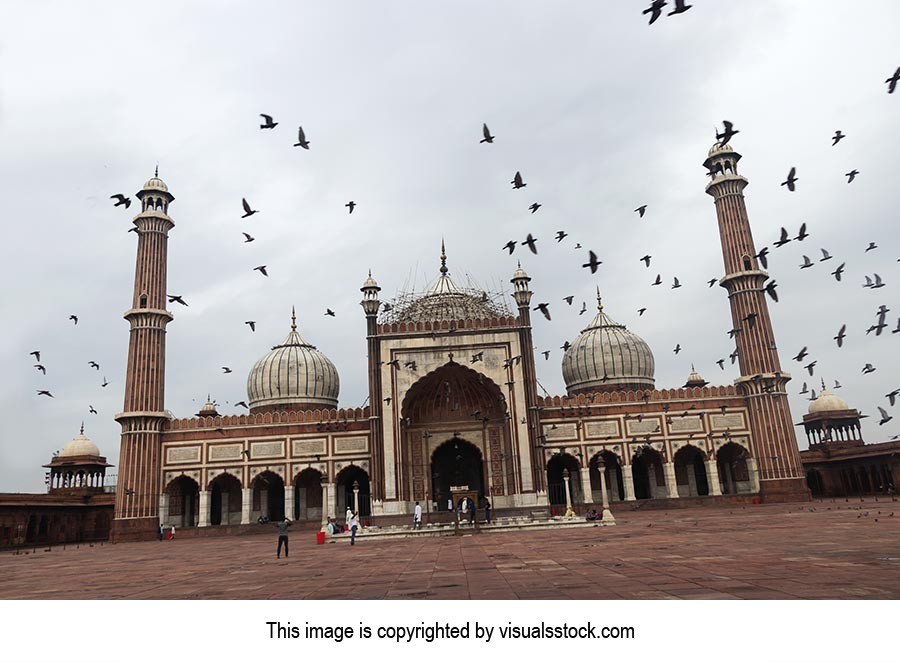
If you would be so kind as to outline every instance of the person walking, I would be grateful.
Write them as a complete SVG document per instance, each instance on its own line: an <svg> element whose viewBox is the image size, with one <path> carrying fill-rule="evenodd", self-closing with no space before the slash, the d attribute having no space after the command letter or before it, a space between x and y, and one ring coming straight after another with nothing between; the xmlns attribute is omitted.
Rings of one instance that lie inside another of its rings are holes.
<svg viewBox="0 0 900 662"><path fill-rule="evenodd" d="M171 524L170 535L170 540L174 540L175 538L175 532L176 528L174 524L172 526Z"/></svg>
<svg viewBox="0 0 900 662"><path fill-rule="evenodd" d="M163 541L164 537L164 528L162 522L159 526L158 533L158 537L159 541Z"/></svg>
<svg viewBox="0 0 900 662"><path fill-rule="evenodd" d="M469 497L467 500L469 516L469 520L470 524L474 525L476 518L476 508L474 500Z"/></svg>
<svg viewBox="0 0 900 662"><path fill-rule="evenodd" d="M358 518L357 514L352 512L348 510L350 514L348 520L348 524L351 534L351 540L350 544L355 546L355 537L357 532L358 526Z"/></svg>
<svg viewBox="0 0 900 662"><path fill-rule="evenodd" d="M485 523L490 525L491 521L491 504L487 499L485 502Z"/></svg>
<svg viewBox="0 0 900 662"><path fill-rule="evenodd" d="M415 502L414 517L414 529L421 529L422 521L422 508L418 500Z"/></svg>
<svg viewBox="0 0 900 662"><path fill-rule="evenodd" d="M282 522L276 524L278 531L278 540L276 558L280 558L282 547L283 545L286 559L289 555L289 549L288 545L289 541L288 536L288 530L292 523L289 519L285 518Z"/></svg>

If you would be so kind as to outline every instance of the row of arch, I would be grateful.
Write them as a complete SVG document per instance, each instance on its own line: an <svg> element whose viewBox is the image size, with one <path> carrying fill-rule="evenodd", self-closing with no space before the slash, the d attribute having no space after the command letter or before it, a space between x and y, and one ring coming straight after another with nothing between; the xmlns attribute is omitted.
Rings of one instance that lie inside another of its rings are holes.
<svg viewBox="0 0 900 662"><path fill-rule="evenodd" d="M109 536L113 510L111 506L105 507L83 509L78 512L60 510L23 512L0 517L0 547L34 544L57 544L107 540Z"/></svg>
<svg viewBox="0 0 900 662"><path fill-rule="evenodd" d="M89 471L80 470L76 471L54 472L51 474L49 487L52 489L75 488L77 487L102 488L104 485L105 470Z"/></svg>
<svg viewBox="0 0 900 662"><path fill-rule="evenodd" d="M538 405L545 407L563 407L615 402L643 401L646 395L649 401L684 399L691 398L709 398L734 396L738 393L732 384L722 386L709 386L672 389L635 390L604 392L566 396L554 396L538 397ZM543 418L549 418L546 413Z"/></svg>
<svg viewBox="0 0 900 662"><path fill-rule="evenodd" d="M158 210L167 213L168 202L163 197L147 196L143 200L143 211L149 211Z"/></svg>
<svg viewBox="0 0 900 662"><path fill-rule="evenodd" d="M807 484L813 496L821 497L828 496L858 496L885 493L894 493L896 488L891 467L887 464L862 464L825 469L813 468L808 469L806 474Z"/></svg>

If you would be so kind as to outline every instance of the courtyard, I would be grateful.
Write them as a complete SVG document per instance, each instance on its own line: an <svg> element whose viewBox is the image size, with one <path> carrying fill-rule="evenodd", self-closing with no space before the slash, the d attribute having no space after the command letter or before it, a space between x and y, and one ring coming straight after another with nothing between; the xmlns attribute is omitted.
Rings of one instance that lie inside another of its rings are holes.
<svg viewBox="0 0 900 662"><path fill-rule="evenodd" d="M900 599L900 501L839 499L800 504L747 505L661 510L615 511L618 526L535 531L498 531L442 538L429 537L377 540L361 535L353 548L346 541L316 546L314 532L295 532L290 536L291 557L275 559L276 533L226 537L181 538L174 541L58 547L17 554L6 549L0 556L0 599L704 599Z"/></svg>

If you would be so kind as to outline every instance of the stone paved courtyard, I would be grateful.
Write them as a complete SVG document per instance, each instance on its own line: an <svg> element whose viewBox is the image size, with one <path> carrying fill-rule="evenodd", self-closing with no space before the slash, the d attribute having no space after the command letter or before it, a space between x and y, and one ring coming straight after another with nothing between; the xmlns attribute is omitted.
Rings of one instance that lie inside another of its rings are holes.
<svg viewBox="0 0 900 662"><path fill-rule="evenodd" d="M292 533L290 559L275 559L276 535L199 538L61 549L18 556L5 550L0 557L0 597L7 599L172 598L389 599L681 599L900 598L900 502L842 501L806 504L745 506L659 511L617 511L618 526L570 529L566 531L504 532L456 537L359 541L354 548L345 543L316 546L313 533Z"/></svg>

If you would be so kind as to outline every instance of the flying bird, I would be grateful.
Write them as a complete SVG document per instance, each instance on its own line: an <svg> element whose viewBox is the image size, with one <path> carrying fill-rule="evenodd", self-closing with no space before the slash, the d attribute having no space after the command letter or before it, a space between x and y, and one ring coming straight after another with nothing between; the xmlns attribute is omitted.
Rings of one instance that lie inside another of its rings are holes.
<svg viewBox="0 0 900 662"><path fill-rule="evenodd" d="M892 407L895 405L897 395L900 394L900 389L896 389L885 395L889 402Z"/></svg>
<svg viewBox="0 0 900 662"><path fill-rule="evenodd" d="M523 245L527 245L533 254L537 254L536 243L537 239L533 237L531 233L529 233L526 238L527 239L520 243Z"/></svg>
<svg viewBox="0 0 900 662"><path fill-rule="evenodd" d="M648 25L652 25L662 14L662 8L667 4L666 0L652 0L650 7L642 11L642 15L651 14Z"/></svg>
<svg viewBox="0 0 900 662"><path fill-rule="evenodd" d="M898 82L900 82L900 68L899 66L891 77L885 80L885 83L888 84L888 93L890 94L894 93Z"/></svg>
<svg viewBox="0 0 900 662"><path fill-rule="evenodd" d="M580 315L584 314L587 310L586 302L583 301L582 307L580 311L579 310L579 315ZM898 322L898 328L900 328L900 322Z"/></svg>
<svg viewBox="0 0 900 662"><path fill-rule="evenodd" d="M549 356L551 352L550 350L546 350L541 352L544 356L545 360L549 360Z"/></svg>
<svg viewBox="0 0 900 662"><path fill-rule="evenodd" d="M723 121L724 129L722 133L716 133L716 138L719 145L723 145L729 142L734 135L740 131L733 129L733 124L729 121Z"/></svg>
<svg viewBox="0 0 900 662"><path fill-rule="evenodd" d="M661 274L657 274L655 281L651 284L652 286L661 285L662 281L661 280Z"/></svg>
<svg viewBox="0 0 900 662"><path fill-rule="evenodd" d="M710 288L714 286L718 281L717 277L709 280L708 283L708 285Z"/></svg>
<svg viewBox="0 0 900 662"><path fill-rule="evenodd" d="M242 232L245 238L245 242L243 243L248 243L253 241L256 239L249 234L245 232Z"/></svg>
<svg viewBox="0 0 900 662"><path fill-rule="evenodd" d="M326 312L324 314L325 316L329 316L334 317L336 316L334 310L333 312L330 308L326 308Z"/></svg>
<svg viewBox="0 0 900 662"><path fill-rule="evenodd" d="M101 387L105 388L106 387L110 384L109 383L105 376L103 378L103 382L101 383Z"/></svg>
<svg viewBox="0 0 900 662"><path fill-rule="evenodd" d="M680 14L685 12L690 9L693 5L686 5L684 0L675 0L675 9L667 14L670 16Z"/></svg>
<svg viewBox="0 0 900 662"><path fill-rule="evenodd" d="M847 136L840 131L842 130L837 130L836 129L835 134L832 138L833 142L832 141L832 146L833 146L837 145L839 141Z"/></svg>
<svg viewBox="0 0 900 662"><path fill-rule="evenodd" d="M563 300L567 302L567 304L571 306L573 302L574 298L575 297L571 295L563 298Z"/></svg>
<svg viewBox="0 0 900 662"><path fill-rule="evenodd" d="M773 246L780 247L790 242L791 240L788 235L787 229L781 226L781 232L779 240L773 243Z"/></svg>
<svg viewBox="0 0 900 662"><path fill-rule="evenodd" d="M859 173L859 171L855 169L854 169L844 175L848 177L848 184L852 182L856 177Z"/></svg>
<svg viewBox="0 0 900 662"><path fill-rule="evenodd" d="M556 239L558 243L562 241L568 234L561 230L556 232Z"/></svg>
<svg viewBox="0 0 900 662"><path fill-rule="evenodd" d="M641 307L643 308L638 309L639 316L642 316L647 309L646 307Z"/></svg>
<svg viewBox="0 0 900 662"><path fill-rule="evenodd" d="M40 350L36 350L29 353L30 355L34 356L36 361L40 362Z"/></svg>
<svg viewBox="0 0 900 662"><path fill-rule="evenodd" d="M96 362L92 360L93 361L89 361L89 366L97 370L101 369L100 368L100 365Z"/></svg>
<svg viewBox="0 0 900 662"><path fill-rule="evenodd" d="M187 307L188 305L183 299L181 295L167 295L168 301L170 303L176 302L182 305Z"/></svg>
<svg viewBox="0 0 900 662"><path fill-rule="evenodd" d="M862 370L863 375L864 374L870 374L870 373L875 371L877 369L869 363L866 363Z"/></svg>
<svg viewBox="0 0 900 662"><path fill-rule="evenodd" d="M232 373L232 369L226 366L222 366L221 369L223 370L223 374L228 374Z"/></svg>
<svg viewBox="0 0 900 662"><path fill-rule="evenodd" d="M511 182L514 189L519 189L528 185L523 182L522 176L518 170L515 174L514 178Z"/></svg>
<svg viewBox="0 0 900 662"><path fill-rule="evenodd" d="M639 259L644 262L647 268L649 268L651 259L651 255L646 255Z"/></svg>
<svg viewBox="0 0 900 662"><path fill-rule="evenodd" d="M310 142L306 138L306 137L301 125L298 129L298 142L292 145L296 147L301 147L304 149L309 150L309 146Z"/></svg>
<svg viewBox="0 0 900 662"><path fill-rule="evenodd" d="M127 197L122 194L116 194L109 197L117 201L113 207L117 207L123 205L127 208L129 208L131 203L131 198Z"/></svg>
<svg viewBox="0 0 900 662"><path fill-rule="evenodd" d="M256 322L251 320L252 321L245 321L244 323L249 326L252 332L256 332L255 331Z"/></svg>
<svg viewBox="0 0 900 662"><path fill-rule="evenodd" d="M97 410L92 406L94 405L89 405L89 413L94 414L98 414Z"/></svg>
<svg viewBox="0 0 900 662"><path fill-rule="evenodd" d="M874 282L871 286L872 289L876 289L884 287L884 283L881 278L879 274L874 273Z"/></svg>
<svg viewBox="0 0 900 662"><path fill-rule="evenodd" d="M809 392L808 386L806 382L803 382L802 387L802 388L799 392L800 395L805 394Z"/></svg>
<svg viewBox="0 0 900 662"><path fill-rule="evenodd" d="M482 132L484 137L478 142L483 143L487 143L492 144L494 140L495 136L492 136L486 123L484 122Z"/></svg>
<svg viewBox="0 0 900 662"><path fill-rule="evenodd" d="M268 276L266 268L267 265L261 265L259 266L254 268L253 270L257 270L258 271L264 276Z"/></svg>
<svg viewBox="0 0 900 662"><path fill-rule="evenodd" d="M639 217L642 218L644 217L646 210L647 206L646 204L638 207L633 211L639 213Z"/></svg>
<svg viewBox="0 0 900 662"><path fill-rule="evenodd" d="M73 314L68 317L68 319L73 321L76 326L78 323L78 318L77 316Z"/></svg>
<svg viewBox="0 0 900 662"><path fill-rule="evenodd" d="M807 231L807 225L804 221L801 225L798 236L794 238L798 241L803 241L809 235Z"/></svg>
<svg viewBox="0 0 900 662"><path fill-rule="evenodd" d="M774 302L778 303L778 295L776 290L777 286L776 281L772 280L765 287L765 291L770 297Z"/></svg>
<svg viewBox="0 0 900 662"><path fill-rule="evenodd" d="M792 360L794 360L800 362L802 362L807 355L808 353L808 349L805 345Z"/></svg>
<svg viewBox="0 0 900 662"><path fill-rule="evenodd" d="M535 213L542 205L536 202L531 205L530 204L529 208L531 211L531 213Z"/></svg>
<svg viewBox="0 0 900 662"><path fill-rule="evenodd" d="M246 198L242 198L242 205L245 213L240 218L246 218L254 214L258 213L258 210L253 210L248 202L247 202Z"/></svg>
<svg viewBox="0 0 900 662"><path fill-rule="evenodd" d="M589 253L589 257L588 262L582 265L583 268L589 268L592 274L596 273L598 266L603 263L597 257L595 253L591 250Z"/></svg>
<svg viewBox="0 0 900 662"><path fill-rule="evenodd" d="M45 375L46 375L46 367L41 364L35 364L34 367Z"/></svg>
<svg viewBox="0 0 900 662"><path fill-rule="evenodd" d="M356 205L356 203L352 200L345 204L345 205L349 210L348 214L352 214L353 211Z"/></svg>
<svg viewBox="0 0 900 662"><path fill-rule="evenodd" d="M796 168L792 167L789 172L787 177L785 181L780 184L783 186L787 186L789 191L795 191L795 182L799 180L796 176Z"/></svg>
<svg viewBox="0 0 900 662"><path fill-rule="evenodd" d="M811 377L814 373L814 369L817 364L817 360L815 360L810 363L804 366L804 368L808 370Z"/></svg>
<svg viewBox="0 0 900 662"><path fill-rule="evenodd" d="M836 341L839 348L842 347L845 335L846 329L846 324L843 324L838 333L833 339Z"/></svg>
<svg viewBox="0 0 900 662"><path fill-rule="evenodd" d="M879 426L883 425L889 422L893 417L888 414L884 408L878 406L877 408L881 416L881 420L879 422Z"/></svg>
<svg viewBox="0 0 900 662"><path fill-rule="evenodd" d="M821 262L826 261L832 259L833 255L832 257L829 252L825 249L824 248L820 248L820 252L821 250L823 257L818 261Z"/></svg>
<svg viewBox="0 0 900 662"><path fill-rule="evenodd" d="M549 303L540 303L532 310L540 310L547 320L551 320L549 309Z"/></svg>
<svg viewBox="0 0 900 662"><path fill-rule="evenodd" d="M563 345L559 348L562 349L564 351L568 351L569 347L570 349L571 344L569 341L565 341Z"/></svg>
<svg viewBox="0 0 900 662"><path fill-rule="evenodd" d="M725 359L720 359L716 361L716 363L720 368L720 369L724 371L724 365Z"/></svg>
<svg viewBox="0 0 900 662"><path fill-rule="evenodd" d="M674 281L672 287L671 285L671 289L676 289L682 287L678 278L674 276Z"/></svg>
<svg viewBox="0 0 900 662"><path fill-rule="evenodd" d="M758 315L755 311L747 314L742 320L747 322L750 329L754 328Z"/></svg>
<svg viewBox="0 0 900 662"><path fill-rule="evenodd" d="M265 121L265 123L260 125L260 129L272 129L279 124L277 122L273 122L272 116L265 114L259 114Z"/></svg>
<svg viewBox="0 0 900 662"><path fill-rule="evenodd" d="M831 272L831 275L835 276L835 279L839 282L841 281L841 277L843 273L845 267L845 263L843 263L833 272Z"/></svg>
<svg viewBox="0 0 900 662"><path fill-rule="evenodd" d="M681 351L681 347L679 342L673 350L673 351L676 355Z"/></svg>
<svg viewBox="0 0 900 662"><path fill-rule="evenodd" d="M250 409L245 401L239 401L235 403L236 408L237 407L243 407L246 409Z"/></svg>
<svg viewBox="0 0 900 662"><path fill-rule="evenodd" d="M868 252L872 250L874 250L878 248L877 244L874 242L869 242L869 244L865 250L864 252Z"/></svg>
<svg viewBox="0 0 900 662"><path fill-rule="evenodd" d="M799 265L801 269L805 269L814 266L814 263L812 262L808 256L804 255L802 256L803 260L803 264Z"/></svg>
<svg viewBox="0 0 900 662"><path fill-rule="evenodd" d="M515 240L511 240L504 245L503 248L508 250L510 255L514 252L516 245L517 247L517 243Z"/></svg>
<svg viewBox="0 0 900 662"><path fill-rule="evenodd" d="M55 397L47 390L41 390L37 391L38 396L39 395L43 395L49 397Z"/></svg>

